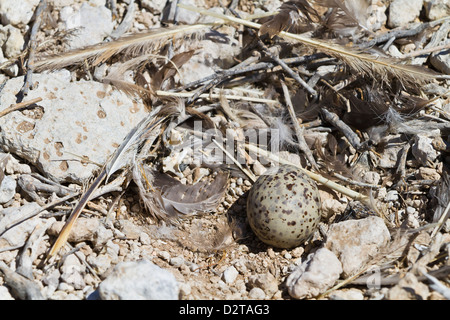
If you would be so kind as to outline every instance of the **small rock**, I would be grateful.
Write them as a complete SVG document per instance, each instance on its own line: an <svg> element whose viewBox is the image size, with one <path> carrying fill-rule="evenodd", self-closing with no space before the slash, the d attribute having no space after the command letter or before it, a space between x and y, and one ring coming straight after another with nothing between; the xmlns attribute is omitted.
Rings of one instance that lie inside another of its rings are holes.
<svg viewBox="0 0 450 320"><path fill-rule="evenodd" d="M142 232L142 228L138 226L131 221L130 220L122 219L117 222L117 226L120 231L124 234L126 238L132 240L138 240Z"/></svg>
<svg viewBox="0 0 450 320"><path fill-rule="evenodd" d="M178 300L179 286L174 276L169 272L161 268L146 260L141 260L134 262L123 262L116 265L111 274L103 281L99 284L99 295L102 300Z"/></svg>
<svg viewBox="0 0 450 320"><path fill-rule="evenodd" d="M171 257L169 252L165 251L161 251L158 253L158 257L165 261L170 261L170 259Z"/></svg>
<svg viewBox="0 0 450 320"><path fill-rule="evenodd" d="M249 298L255 300L262 300L266 298L265 292L261 289L261 288L255 287L249 291Z"/></svg>
<svg viewBox="0 0 450 320"><path fill-rule="evenodd" d="M17 56L22 52L25 41L20 30L20 29L14 27L10 25L4 27L0 27L0 38L6 38L2 46L3 52L6 58L13 58Z"/></svg>
<svg viewBox="0 0 450 320"><path fill-rule="evenodd" d="M364 296L361 290L360 290L352 288L351 289L334 291L330 298L338 300L364 300Z"/></svg>
<svg viewBox="0 0 450 320"><path fill-rule="evenodd" d="M87 218L79 217L73 227L72 231L71 231L67 240L68 242L77 243L85 241L94 241L95 239L96 233L99 228L101 224L99 219L93 218ZM58 236L66 223L62 221L57 221L52 224L48 230L48 234L54 236Z"/></svg>
<svg viewBox="0 0 450 320"><path fill-rule="evenodd" d="M437 20L443 18L447 16L450 16L450 0L425 0L424 6L425 8L426 15L429 20Z"/></svg>
<svg viewBox="0 0 450 320"><path fill-rule="evenodd" d="M160 14L164 8L166 4L166 1L154 0L141 0L141 3L142 7L147 9L152 13L155 15Z"/></svg>
<svg viewBox="0 0 450 320"><path fill-rule="evenodd" d="M419 134L415 136L413 145L411 150L413 155L418 162L424 166L427 166L429 161L433 162L439 154L432 146L433 139L427 136Z"/></svg>
<svg viewBox="0 0 450 320"><path fill-rule="evenodd" d="M342 271L342 267L341 263L333 252L325 248L320 248L314 253L309 254L305 261L292 272L288 277L286 281L286 286L291 297L298 299L311 298L319 295L331 287L338 279Z"/></svg>
<svg viewBox="0 0 450 320"><path fill-rule="evenodd" d="M38 4L40 0L21 0L19 8L16 0L2 0L0 3L0 19L2 24L5 25L11 24L17 26L22 26L27 25L30 21L34 13L35 8Z"/></svg>
<svg viewBox="0 0 450 320"><path fill-rule="evenodd" d="M274 293L278 291L278 283L275 277L269 272L267 272L267 273L254 275L250 276L248 280L248 284L250 288L254 288L257 287L262 289L268 296L272 296Z"/></svg>
<svg viewBox="0 0 450 320"><path fill-rule="evenodd" d="M204 1L186 0L180 0L176 2L172 1L167 2L167 6L164 7L161 17L161 21L167 23L173 23L175 20L179 23L189 24L193 24L197 22L201 15L200 14L183 8L177 7L177 4L180 3L187 5L199 7L204 7L204 3L198 3ZM165 2L161 1L155 1L158 2Z"/></svg>
<svg viewBox="0 0 450 320"><path fill-rule="evenodd" d="M14 299L9 292L8 288L2 285L0 285L0 300L14 300Z"/></svg>
<svg viewBox="0 0 450 320"><path fill-rule="evenodd" d="M393 0L390 5L389 12L389 18L388 25L390 28L403 27L412 22L418 17L422 8L423 4L423 0Z"/></svg>
<svg viewBox="0 0 450 320"><path fill-rule="evenodd" d="M170 259L169 264L174 267L177 268L181 267L184 263L185 261L183 257L182 256L178 256Z"/></svg>
<svg viewBox="0 0 450 320"><path fill-rule="evenodd" d="M70 285L75 289L79 290L85 288L85 283L82 274L85 268L84 267L79 260L73 253L65 259L63 264L61 267L61 280Z"/></svg>
<svg viewBox="0 0 450 320"><path fill-rule="evenodd" d="M57 287L58 287L59 283L59 279L61 275L60 271L58 269L54 269L54 270L47 274L45 276L42 280L42 282L48 286L53 288L52 294Z"/></svg>
<svg viewBox="0 0 450 320"><path fill-rule="evenodd" d="M342 264L343 272L343 276L347 277L352 275L359 270L367 262L378 253L380 248L384 247L390 241L390 234L382 218L372 216L358 220L350 220L341 222L331 225L327 237L324 247L332 251L339 259Z"/></svg>
<svg viewBox="0 0 450 320"><path fill-rule="evenodd" d="M398 284L391 288L388 293L387 299L392 300L426 300L430 294L429 290L426 284L420 281L411 273L407 273L398 283Z"/></svg>
<svg viewBox="0 0 450 320"><path fill-rule="evenodd" d="M429 180L439 180L441 179L441 175L438 173L436 169L425 167L420 167L416 173L416 178L420 179Z"/></svg>
<svg viewBox="0 0 450 320"><path fill-rule="evenodd" d="M17 184L16 179L10 176L4 176L3 180L1 181L0 188L0 204L4 204L11 200L14 196L16 192L16 188Z"/></svg>
<svg viewBox="0 0 450 320"><path fill-rule="evenodd" d="M235 281L239 273L234 266L228 266L223 273L222 278L225 283L229 285L233 284Z"/></svg>
<svg viewBox="0 0 450 320"><path fill-rule="evenodd" d="M15 246L23 246L31 233L32 233L35 227L40 223L41 219L35 215L34 217L27 220L17 225L3 233L0 238L0 248L4 247ZM32 203L26 204L18 208L12 207L4 209L0 212L0 230L4 230L5 227L18 220L41 208L37 203L33 202ZM46 211L43 211L44 214Z"/></svg>
<svg viewBox="0 0 450 320"><path fill-rule="evenodd" d="M113 30L114 24L113 24L111 11L104 6L92 6L88 3L85 2L78 11L74 11L71 6L64 7L60 12L60 20L63 22L64 26L67 30L77 28L77 37L72 37L68 40L68 44L71 49L74 49L102 42L104 38L110 35Z"/></svg>
<svg viewBox="0 0 450 320"><path fill-rule="evenodd" d="M100 275L104 275L109 268L111 267L112 259L108 254L101 254L97 256L91 255L87 257L87 261L96 272Z"/></svg>
<svg viewBox="0 0 450 320"><path fill-rule="evenodd" d="M384 201L387 202L393 201L397 201L399 197L398 192L397 190L389 190L391 191L387 192L386 196L384 197Z"/></svg>

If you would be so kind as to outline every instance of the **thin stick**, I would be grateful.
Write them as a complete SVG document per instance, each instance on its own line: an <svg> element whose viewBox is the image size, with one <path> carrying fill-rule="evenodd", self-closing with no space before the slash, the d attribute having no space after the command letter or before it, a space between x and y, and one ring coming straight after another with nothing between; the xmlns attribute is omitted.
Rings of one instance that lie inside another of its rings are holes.
<svg viewBox="0 0 450 320"><path fill-rule="evenodd" d="M232 100L238 100L255 102L271 104L279 104L279 101L267 99L242 96L232 95L223 95L224 98ZM196 93L184 92L174 92L157 90L156 92L155 92L157 96L163 96L176 97L189 98L193 97ZM221 95L219 94L202 94L198 97L200 98L209 99L207 98L214 99L220 99Z"/></svg>
<svg viewBox="0 0 450 320"><path fill-rule="evenodd" d="M28 94L28 92L32 85L32 76L34 69L35 52L37 45L36 36L41 24L42 18L42 14L46 7L47 7L46 0L40 0L40 1L36 9L35 20L33 26L31 30L29 41L29 48L27 66L27 73L26 73L24 86L22 87L21 92L22 97Z"/></svg>
<svg viewBox="0 0 450 320"><path fill-rule="evenodd" d="M247 175L247 176L251 181L253 184L256 180L256 177L250 172L244 168L242 166L229 152L225 149L214 139L212 139L212 141L218 148L224 152L226 156L228 156L243 173Z"/></svg>
<svg viewBox="0 0 450 320"><path fill-rule="evenodd" d="M299 148L306 156L308 160L314 169L318 168L315 160L312 153L307 144L303 134L304 128L300 127L299 121L295 114L294 108L292 103L288 89L284 81L280 81L284 94L286 103L291 119L293 123L297 138Z"/></svg>
<svg viewBox="0 0 450 320"><path fill-rule="evenodd" d="M19 103L11 106L1 111L0 112L0 117L2 117L14 111L19 110L23 108L27 107L38 102L42 101L42 99L43 98L39 97L31 100Z"/></svg>
<svg viewBox="0 0 450 320"><path fill-rule="evenodd" d="M448 43L446 44L437 46L414 51L407 54L402 55L402 59L405 59L422 55L427 54L433 53L434 52L438 52L450 48L450 43Z"/></svg>

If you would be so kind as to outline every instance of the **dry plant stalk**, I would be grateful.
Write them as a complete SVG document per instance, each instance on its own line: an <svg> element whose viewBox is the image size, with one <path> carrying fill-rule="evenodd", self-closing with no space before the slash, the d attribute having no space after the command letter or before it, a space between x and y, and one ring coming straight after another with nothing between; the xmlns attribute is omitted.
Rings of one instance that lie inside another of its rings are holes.
<svg viewBox="0 0 450 320"><path fill-rule="evenodd" d="M375 56L357 50L353 48L340 45L322 40L309 38L299 34L295 34L282 31L277 35L287 40L296 41L308 46L322 51L343 60L349 67L362 74L373 77L377 77L382 81L389 84L392 77L398 78L403 84L414 85L425 83L442 76L430 70L420 66L406 65L397 63L394 59L388 59ZM255 29L259 29L263 26L257 23L234 17L209 11L191 6L182 4L178 4L179 7L205 15L217 18L229 23L237 23Z"/></svg>

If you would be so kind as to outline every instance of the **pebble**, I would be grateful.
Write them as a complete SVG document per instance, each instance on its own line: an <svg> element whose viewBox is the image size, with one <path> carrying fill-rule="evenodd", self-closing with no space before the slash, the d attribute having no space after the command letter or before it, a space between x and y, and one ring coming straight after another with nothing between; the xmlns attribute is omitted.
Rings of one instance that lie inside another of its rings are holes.
<svg viewBox="0 0 450 320"><path fill-rule="evenodd" d="M288 277L286 281L286 286L291 297L298 299L311 298L319 295L329 289L338 280L340 275L342 272L342 265L334 253L326 248L319 248L316 252L309 254L305 261L292 272Z"/></svg>
<svg viewBox="0 0 450 320"><path fill-rule="evenodd" d="M146 259L130 262L124 262L117 264L109 276L99 284L98 290L100 299L105 300L177 300L179 292L179 285L172 273L157 266Z"/></svg>
<svg viewBox="0 0 450 320"><path fill-rule="evenodd" d="M259 288L263 290L266 295L271 296L278 291L278 283L276 279L270 272L267 272L263 274L251 275L248 279L248 284L250 288Z"/></svg>
<svg viewBox="0 0 450 320"><path fill-rule="evenodd" d="M223 281L227 284L230 285L234 283L239 273L234 266L230 266L226 268L223 273L222 276Z"/></svg>
<svg viewBox="0 0 450 320"><path fill-rule="evenodd" d="M411 149L412 153L415 158L421 165L426 166L429 164L429 161L433 162L439 154L432 146L433 139L425 135L419 134L414 137L414 142ZM440 133L436 133L434 130L434 134L440 135Z"/></svg>
<svg viewBox="0 0 450 320"><path fill-rule="evenodd" d="M390 239L390 234L382 218L373 216L367 218L356 220L350 220L337 223L331 225L327 234L327 239L324 247L332 251L339 259L342 264L343 276L347 277L352 275L356 272L368 261L378 253L380 249L387 245Z"/></svg>
<svg viewBox="0 0 450 320"><path fill-rule="evenodd" d="M265 293L261 288L255 287L250 290L248 295L250 299L255 300L262 300L266 298L266 294Z"/></svg>
<svg viewBox="0 0 450 320"><path fill-rule="evenodd" d="M170 259L171 257L169 252L165 251L161 251L158 253L158 257L165 261L170 261Z"/></svg>
<svg viewBox="0 0 450 320"><path fill-rule="evenodd" d="M11 200L14 196L16 192L16 188L17 184L16 179L11 176L4 176L3 180L1 181L0 188L0 204L4 204Z"/></svg>
<svg viewBox="0 0 450 320"><path fill-rule="evenodd" d="M182 256L178 256L170 259L169 264L174 267L177 268L181 267L185 262L184 258Z"/></svg>
<svg viewBox="0 0 450 320"><path fill-rule="evenodd" d="M423 0L393 0L390 5L389 15L388 20L388 26L391 28L404 27L415 20L419 15L423 5Z"/></svg>
<svg viewBox="0 0 450 320"><path fill-rule="evenodd" d="M20 7L18 7L18 2L15 0L2 0L0 3L0 20L3 25L11 24L15 26L22 26L27 25L30 21L34 13L35 8L38 4L40 0L20 0Z"/></svg>
<svg viewBox="0 0 450 320"><path fill-rule="evenodd" d="M11 25L9 25L2 27L0 25L0 39L4 39L3 44L1 43L2 41L0 40L0 46L2 47L4 56L7 58L13 58L17 56L22 52L25 41L20 30L21 29L16 28Z"/></svg>
<svg viewBox="0 0 450 320"><path fill-rule="evenodd" d="M437 20L443 18L447 16L450 16L450 0L424 0L424 4L426 15L429 20Z"/></svg>
<svg viewBox="0 0 450 320"><path fill-rule="evenodd" d="M68 44L71 49L75 49L86 46L96 44L102 42L104 38L110 35L113 30L114 25L112 19L112 12L104 6L93 6L85 2L77 12L70 6L62 8L60 12L60 18L66 30L77 28L77 37L70 37L68 40Z"/></svg>
<svg viewBox="0 0 450 320"><path fill-rule="evenodd" d="M14 299L9 292L8 288L2 285L0 285L0 300L14 300Z"/></svg>

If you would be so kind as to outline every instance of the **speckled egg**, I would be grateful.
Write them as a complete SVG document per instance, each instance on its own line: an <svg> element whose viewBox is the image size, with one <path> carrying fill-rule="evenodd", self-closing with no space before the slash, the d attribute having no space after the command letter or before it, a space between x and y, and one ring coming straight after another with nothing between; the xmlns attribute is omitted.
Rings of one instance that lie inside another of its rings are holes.
<svg viewBox="0 0 450 320"><path fill-rule="evenodd" d="M257 180L249 191L247 202L247 215L249 223L253 231L261 241L269 245L280 248L292 248L300 245L310 237L317 228L321 217L320 209L321 205L319 192L315 182L302 171L294 166L286 165L282 165L268 170L261 176Z"/></svg>

